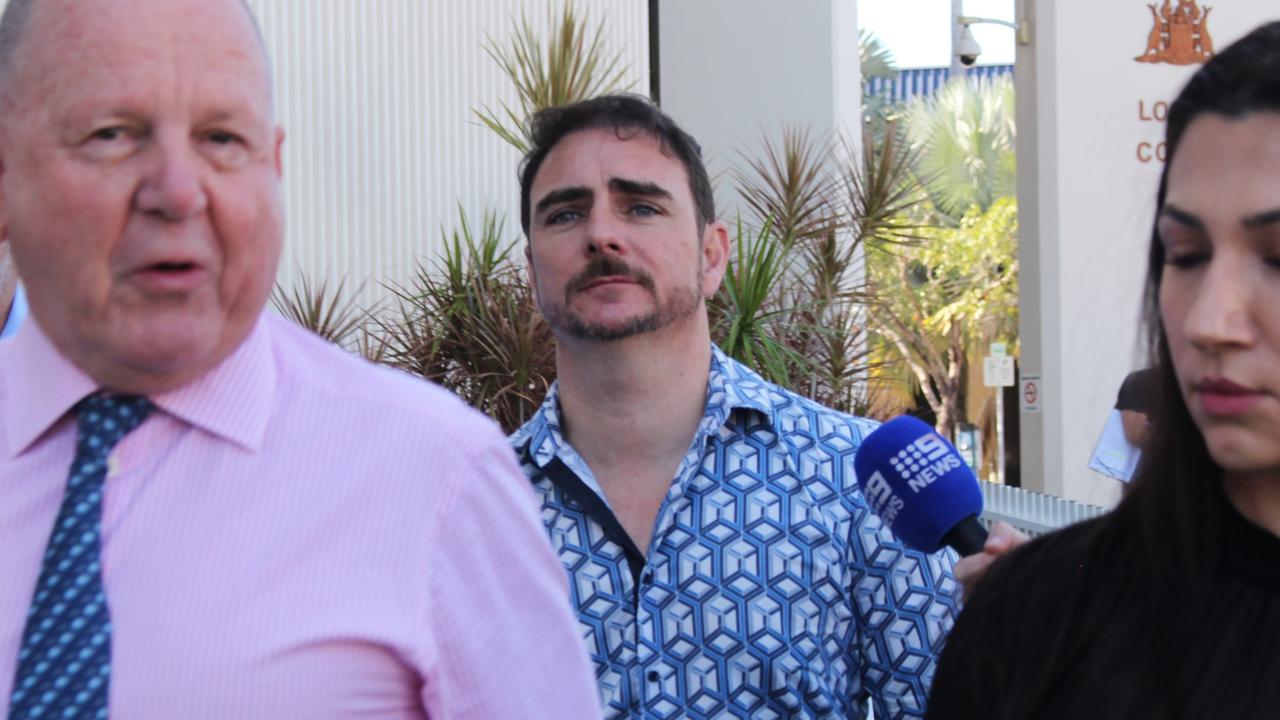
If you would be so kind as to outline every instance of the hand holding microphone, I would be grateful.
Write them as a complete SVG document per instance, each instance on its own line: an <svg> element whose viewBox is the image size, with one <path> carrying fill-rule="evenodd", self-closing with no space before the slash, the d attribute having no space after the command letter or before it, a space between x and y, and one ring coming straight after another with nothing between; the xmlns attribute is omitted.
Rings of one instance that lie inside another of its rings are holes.
<svg viewBox="0 0 1280 720"><path fill-rule="evenodd" d="M952 445L921 420L904 415L884 424L865 439L855 455L855 468L859 484L872 509L908 547L932 554L947 544L963 557L954 569L968 596L994 559L1026 543L1030 538L1006 523L997 522L990 537L977 518L983 508L982 495L975 476Z"/></svg>
<svg viewBox="0 0 1280 720"><path fill-rule="evenodd" d="M864 439L855 456L855 469L859 484L872 509L907 546L925 552L934 553L944 545L952 546L963 557L981 552L988 532L976 519L983 509L983 500L976 478L953 446L922 421L910 416L902 416L885 423Z"/></svg>

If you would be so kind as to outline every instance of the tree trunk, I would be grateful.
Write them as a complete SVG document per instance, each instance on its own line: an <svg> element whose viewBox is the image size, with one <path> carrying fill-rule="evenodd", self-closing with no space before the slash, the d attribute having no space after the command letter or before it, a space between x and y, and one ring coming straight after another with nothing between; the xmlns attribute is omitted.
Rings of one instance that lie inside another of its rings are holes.
<svg viewBox="0 0 1280 720"><path fill-rule="evenodd" d="M960 406L961 382L965 357L962 343L959 338L953 338L952 346L946 350L946 376L936 380L937 390L937 402L933 409L936 417L935 430L946 439L954 442L956 426L962 419L962 410Z"/></svg>

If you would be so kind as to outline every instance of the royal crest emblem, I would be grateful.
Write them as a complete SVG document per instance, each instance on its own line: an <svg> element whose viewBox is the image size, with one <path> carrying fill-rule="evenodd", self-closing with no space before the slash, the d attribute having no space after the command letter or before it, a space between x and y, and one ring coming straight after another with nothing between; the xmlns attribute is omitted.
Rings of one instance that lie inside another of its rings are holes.
<svg viewBox="0 0 1280 720"><path fill-rule="evenodd" d="M1200 8L1195 0L1178 0L1175 8L1170 0L1164 0L1159 9L1156 4L1148 4L1154 23L1148 37L1147 47L1143 54L1135 58L1139 62L1185 65L1205 62L1214 54L1213 43L1207 27L1207 22L1211 7Z"/></svg>

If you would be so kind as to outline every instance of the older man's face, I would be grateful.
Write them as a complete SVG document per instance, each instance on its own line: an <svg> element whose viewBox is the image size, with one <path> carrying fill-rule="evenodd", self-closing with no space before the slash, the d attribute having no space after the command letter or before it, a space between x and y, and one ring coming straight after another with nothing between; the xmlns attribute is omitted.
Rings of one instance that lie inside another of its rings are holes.
<svg viewBox="0 0 1280 720"><path fill-rule="evenodd" d="M6 227L35 319L60 351L106 388L152 394L181 386L201 376L232 352L251 330L271 289L281 248L282 216L278 189L282 135L272 120L268 71L249 19L236 0L47 0L37 5L20 48L22 62L10 83L11 99L0 125L0 222Z"/></svg>

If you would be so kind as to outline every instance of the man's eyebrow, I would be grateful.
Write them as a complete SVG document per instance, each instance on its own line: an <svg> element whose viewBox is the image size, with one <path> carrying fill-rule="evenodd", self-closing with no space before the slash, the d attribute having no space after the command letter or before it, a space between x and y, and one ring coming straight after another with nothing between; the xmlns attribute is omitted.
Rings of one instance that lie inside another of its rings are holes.
<svg viewBox="0 0 1280 720"><path fill-rule="evenodd" d="M669 191L652 182L632 180L620 178L611 178L608 184L611 191L630 195L671 199L673 196Z"/></svg>
<svg viewBox="0 0 1280 720"><path fill-rule="evenodd" d="M550 206L559 203L593 198L593 192L589 189L585 187L568 187L554 190L548 193L539 200L535 206L535 214L541 213Z"/></svg>
<svg viewBox="0 0 1280 720"><path fill-rule="evenodd" d="M1280 208L1276 208L1249 216L1242 220L1242 225L1247 228L1255 228L1273 224L1280 223Z"/></svg>
<svg viewBox="0 0 1280 720"><path fill-rule="evenodd" d="M1195 215L1174 205L1166 203L1163 208L1160 214L1164 217L1168 217L1183 225L1202 232L1206 229L1203 221Z"/></svg>

